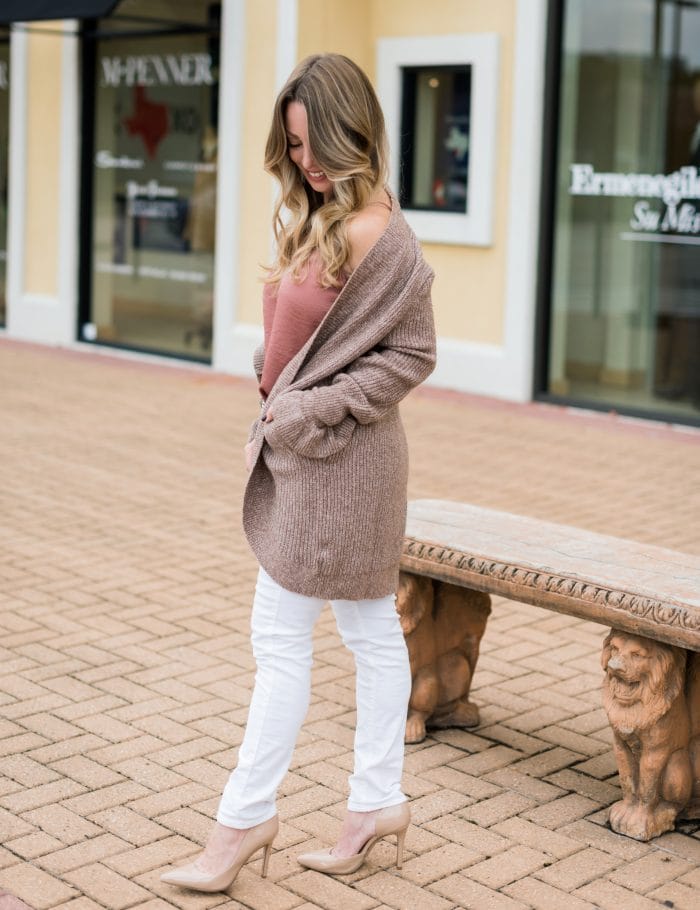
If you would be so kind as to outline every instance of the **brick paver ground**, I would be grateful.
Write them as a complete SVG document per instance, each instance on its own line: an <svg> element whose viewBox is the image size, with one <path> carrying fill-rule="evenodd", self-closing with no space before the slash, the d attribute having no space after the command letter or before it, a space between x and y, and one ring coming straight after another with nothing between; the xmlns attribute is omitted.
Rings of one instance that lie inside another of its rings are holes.
<svg viewBox="0 0 700 910"><path fill-rule="evenodd" d="M342 817L353 732L353 672L328 611L318 626L312 705L280 801L281 831L267 881L259 877L259 860L244 869L228 895L196 895L159 883L160 871L195 852L204 839L242 734L254 671L248 641L248 617L256 569L239 522L244 473L240 451L257 402L254 383L188 369L11 343L0 340L1 453L0 530L0 908L86 910L248 908L255 910L405 910L553 908L696 908L700 892L700 834L695 823L646 845L614 834L605 826L607 806L620 795L599 693L602 627L496 598L473 688L483 719L476 731L446 730L407 750L405 786L413 801L415 823L407 839L408 856L401 875L391 865L394 845L382 842L360 873L338 880L300 869L294 856L332 840ZM524 407L426 390L412 396L403 408L412 457L410 496L449 497L700 553L700 432L534 405Z"/></svg>

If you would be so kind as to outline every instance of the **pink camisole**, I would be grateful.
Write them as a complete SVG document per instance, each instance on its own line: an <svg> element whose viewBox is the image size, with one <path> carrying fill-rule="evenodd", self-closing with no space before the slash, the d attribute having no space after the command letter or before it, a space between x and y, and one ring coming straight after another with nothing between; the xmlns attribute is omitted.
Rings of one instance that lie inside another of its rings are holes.
<svg viewBox="0 0 700 910"><path fill-rule="evenodd" d="M319 283L319 257L315 255L310 259L305 276L301 281L296 281L288 274L284 275L278 285L264 284L263 297L264 344L265 352L263 370L259 388L262 397L267 398L281 372L312 336L339 294L345 279L341 278L342 286L324 288Z"/></svg>

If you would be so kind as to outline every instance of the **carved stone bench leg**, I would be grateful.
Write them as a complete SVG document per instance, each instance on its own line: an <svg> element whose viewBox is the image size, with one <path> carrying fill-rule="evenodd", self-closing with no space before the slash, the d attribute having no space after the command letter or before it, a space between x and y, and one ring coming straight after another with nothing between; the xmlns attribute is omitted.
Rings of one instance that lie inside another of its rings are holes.
<svg viewBox="0 0 700 910"><path fill-rule="evenodd" d="M678 815L683 811L700 814L700 669L700 655L672 646L613 629L605 639L601 660L605 675L603 686L603 703L614 734L614 748L623 796L610 810L610 823L613 831L644 841L673 829Z"/></svg>
<svg viewBox="0 0 700 910"><path fill-rule="evenodd" d="M412 688L407 718L405 740L408 744L420 742L426 737L426 728L473 727L479 724L479 710L469 699L469 692L478 657L480 643L490 611L490 597L486 594L428 578L401 572L397 606L409 653L412 678Z"/></svg>

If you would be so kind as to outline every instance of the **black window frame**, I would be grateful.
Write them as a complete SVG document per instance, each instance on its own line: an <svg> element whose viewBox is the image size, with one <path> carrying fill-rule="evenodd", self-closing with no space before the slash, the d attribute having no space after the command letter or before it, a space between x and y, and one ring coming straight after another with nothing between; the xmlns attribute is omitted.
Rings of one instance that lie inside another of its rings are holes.
<svg viewBox="0 0 700 910"><path fill-rule="evenodd" d="M471 148L468 153L467 171L465 187L465 208L443 207L436 205L419 205L412 202L409 195L409 188L413 185L414 163L414 147L416 108L416 86L418 74L424 71L447 72L454 73L465 69L469 85L469 109L468 114L471 139L472 100L473 92L473 63L442 63L430 64L404 64L400 67L401 79L400 142L399 153L399 201L402 208L412 211L440 214L444 213L462 215L470 214L468 210L469 184L471 173ZM410 88L407 92L407 76L411 77Z"/></svg>
<svg viewBox="0 0 700 910"><path fill-rule="evenodd" d="M657 409L633 407L622 403L599 401L553 393L548 390L552 318L552 281L553 277L557 176L556 169L558 164L564 15L566 0L549 0L547 20L543 121L543 136L541 162L539 250L536 289L535 327L532 396L533 400L552 404L621 415L666 423L700 427L700 417Z"/></svg>
<svg viewBox="0 0 700 910"><path fill-rule="evenodd" d="M93 226L96 92L97 82L97 41L150 37L163 37L186 34L208 34L220 42L221 32L221 17L206 26L192 24L170 23L144 17L120 17L116 12L109 19L131 23L122 29L101 28L99 19L85 19L80 22L81 72L82 93L81 98L80 209L79 217L78 300L76 311L75 338L82 343L207 365L212 365L213 347L211 354L205 358L194 353L164 351L156 348L101 339L91 340L83 337L82 327L91 320L93 265Z"/></svg>

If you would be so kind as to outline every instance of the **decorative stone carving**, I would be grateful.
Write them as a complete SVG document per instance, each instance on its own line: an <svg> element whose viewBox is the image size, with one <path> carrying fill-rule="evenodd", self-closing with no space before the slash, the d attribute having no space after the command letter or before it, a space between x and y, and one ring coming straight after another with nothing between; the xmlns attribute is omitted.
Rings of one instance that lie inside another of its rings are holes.
<svg viewBox="0 0 700 910"><path fill-rule="evenodd" d="M603 702L614 736L614 746L623 798L610 808L610 823L613 831L644 841L673 829L677 817L690 801L695 787L695 800L700 796L700 730L698 724L700 709L700 686L698 682L697 655L690 655L683 649L613 629L604 641L601 662L606 674L603 685ZM696 728L691 730L691 719Z"/></svg>
<svg viewBox="0 0 700 910"><path fill-rule="evenodd" d="M479 722L478 708L469 699L469 692L478 657L479 646L490 611L490 598L487 594L424 577L401 572L396 604L409 653L412 681L405 737L407 743L419 743L426 737L426 726L435 728L476 726Z"/></svg>
<svg viewBox="0 0 700 910"><path fill-rule="evenodd" d="M535 571L519 565L496 562L456 550L420 541L407 536L404 540L403 566L444 576L451 574L465 579L469 576L474 587L489 587L506 597L596 620L591 610L564 609L566 600L603 607L602 613L612 610L618 613L621 624L626 617L632 622L641 620L658 629L671 628L697 636L700 631L700 613L681 604L670 603L544 571ZM479 585L478 575L489 581Z"/></svg>

